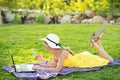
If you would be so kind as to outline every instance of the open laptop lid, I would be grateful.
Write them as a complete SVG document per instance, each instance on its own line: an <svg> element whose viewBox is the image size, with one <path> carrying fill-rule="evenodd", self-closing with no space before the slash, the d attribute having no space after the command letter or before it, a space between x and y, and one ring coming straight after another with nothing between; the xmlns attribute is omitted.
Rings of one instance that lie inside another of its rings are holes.
<svg viewBox="0 0 120 80"><path fill-rule="evenodd" d="M15 70L15 72L32 72L36 71L31 68L35 65L31 64L18 64L16 65L13 57L12 52L11 50L8 50L11 57L12 63Z"/></svg>
<svg viewBox="0 0 120 80"><path fill-rule="evenodd" d="M9 54L10 54L13 66L15 70L16 73L16 71L15 63L11 50L8 50Z"/></svg>

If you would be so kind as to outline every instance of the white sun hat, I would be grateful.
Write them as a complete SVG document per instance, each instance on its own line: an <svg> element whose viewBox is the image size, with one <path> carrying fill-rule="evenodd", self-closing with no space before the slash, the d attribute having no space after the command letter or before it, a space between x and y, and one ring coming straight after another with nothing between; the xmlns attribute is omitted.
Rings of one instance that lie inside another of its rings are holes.
<svg viewBox="0 0 120 80"><path fill-rule="evenodd" d="M44 38L40 39L46 42L47 42L48 45L52 48L61 48L60 44L59 43L59 39L60 41L59 37L55 34L52 33L48 34L46 38Z"/></svg>

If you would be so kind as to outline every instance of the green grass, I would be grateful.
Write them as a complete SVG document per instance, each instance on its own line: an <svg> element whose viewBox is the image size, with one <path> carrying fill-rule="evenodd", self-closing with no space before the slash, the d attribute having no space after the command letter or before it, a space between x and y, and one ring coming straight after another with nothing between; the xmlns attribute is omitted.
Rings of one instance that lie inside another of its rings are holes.
<svg viewBox="0 0 120 80"><path fill-rule="evenodd" d="M30 50L30 48L34 48L37 52L41 54L45 57L50 60L51 58L51 54L44 49L43 45L44 43L38 39L45 37L49 33L54 33L58 34L61 39L60 43L64 46L66 47L69 46L70 48L74 53L75 54L86 50L94 54L97 54L97 51L93 48L88 46L88 42L90 37L92 33L98 30L99 28L103 27L107 28L106 29L105 33L102 38L102 42L106 51L113 57L119 59L120 59L120 29L119 25L109 25L85 24L72 24L60 25L56 24L52 25L43 25L39 24L33 25L28 25L9 24L5 25L1 25L0 28L0 80L25 80L23 79L19 79L15 77L11 74L3 70L2 71L2 66L7 65L11 65L12 63L11 59L7 50L7 48L8 46L10 50L11 49L15 59L15 63L19 64L22 63L30 63L39 62L35 60L34 61L34 57ZM82 72L76 72L66 75L60 75L55 78L50 78L50 80L119 80L120 78L120 73L119 75L120 70L120 66L116 66L112 67L106 67L98 71Z"/></svg>

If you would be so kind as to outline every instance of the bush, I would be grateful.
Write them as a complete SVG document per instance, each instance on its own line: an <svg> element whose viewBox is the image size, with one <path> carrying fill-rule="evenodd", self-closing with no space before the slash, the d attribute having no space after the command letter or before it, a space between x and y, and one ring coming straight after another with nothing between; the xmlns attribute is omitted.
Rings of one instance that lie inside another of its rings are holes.
<svg viewBox="0 0 120 80"><path fill-rule="evenodd" d="M36 22L39 23L44 23L44 15L38 15L40 16L36 17Z"/></svg>

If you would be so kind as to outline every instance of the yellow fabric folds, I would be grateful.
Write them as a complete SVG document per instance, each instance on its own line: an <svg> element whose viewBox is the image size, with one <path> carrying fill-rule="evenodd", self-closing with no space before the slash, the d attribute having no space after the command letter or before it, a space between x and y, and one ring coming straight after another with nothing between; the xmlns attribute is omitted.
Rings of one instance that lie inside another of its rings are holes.
<svg viewBox="0 0 120 80"><path fill-rule="evenodd" d="M95 55L94 55L88 52L89 51L84 51L84 52L77 54L73 56L70 54L68 56L66 60L64 61L63 66L66 67L75 67L88 68L92 68L93 67L106 65L110 62L109 61L105 59L100 57L101 56Z"/></svg>

